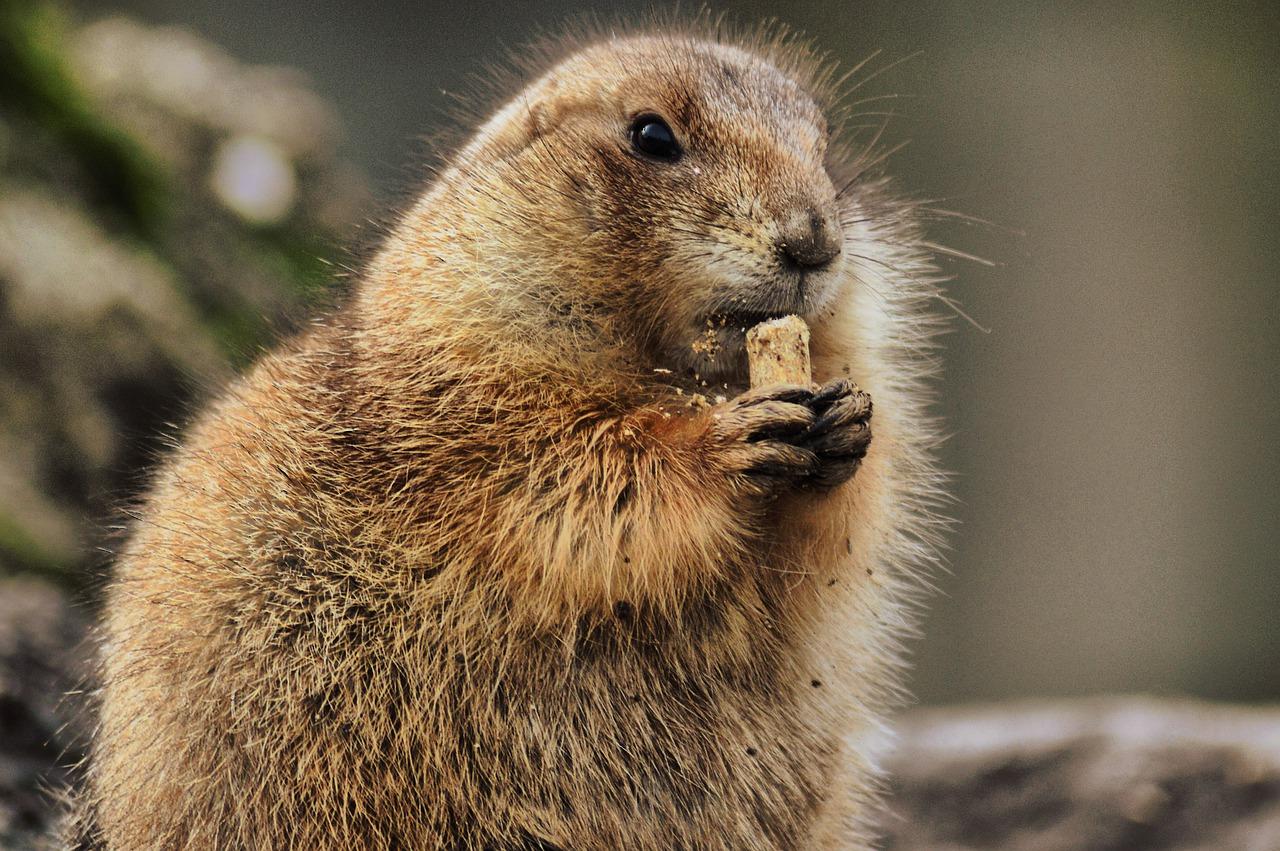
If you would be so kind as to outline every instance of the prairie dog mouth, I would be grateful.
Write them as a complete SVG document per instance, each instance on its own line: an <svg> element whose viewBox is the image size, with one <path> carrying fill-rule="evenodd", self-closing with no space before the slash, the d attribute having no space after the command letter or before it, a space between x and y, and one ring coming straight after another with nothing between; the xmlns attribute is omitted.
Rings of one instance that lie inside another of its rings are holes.
<svg viewBox="0 0 1280 851"><path fill-rule="evenodd" d="M704 322L704 328L721 328L730 331L739 331L743 333L754 325L792 315L794 311L778 310L780 311L741 311L713 313L707 316Z"/></svg>
<svg viewBox="0 0 1280 851"><path fill-rule="evenodd" d="M817 270L784 271L769 277L767 284L762 286L760 281L753 281L735 295L727 297L712 306L702 318L702 327L724 327L744 330L754 325L793 314L811 322L836 296L841 287L840 264L834 264Z"/></svg>
<svg viewBox="0 0 1280 851"><path fill-rule="evenodd" d="M686 326L684 344L675 343L676 362L699 378L717 381L745 379L747 367L746 356L746 335L754 326L788 316L797 316L812 326L838 295L841 282L834 267L770 277L768 290L742 293L712 302L704 312Z"/></svg>

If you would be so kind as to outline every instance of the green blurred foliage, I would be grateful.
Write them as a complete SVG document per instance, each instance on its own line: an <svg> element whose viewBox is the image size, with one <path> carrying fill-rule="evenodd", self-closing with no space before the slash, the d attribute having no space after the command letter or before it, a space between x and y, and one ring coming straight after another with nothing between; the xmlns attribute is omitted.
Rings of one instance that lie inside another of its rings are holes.
<svg viewBox="0 0 1280 851"><path fill-rule="evenodd" d="M65 54L66 17L58 8L41 0L0 0L0 94L0 102L9 110L23 113L80 160L83 173L104 205L119 213L142 237L154 233L160 228L167 189L164 173L136 141L103 118L73 79Z"/></svg>
<svg viewBox="0 0 1280 851"><path fill-rule="evenodd" d="M367 199L363 177L336 155L338 122L327 106L290 72L244 66L193 35L118 21L82 26L52 4L30 0L0 0L0 383L0 572L36 572L80 585L106 563L124 502L138 494L151 461L200 400L331 293L339 242L348 237ZM276 197L262 197L260 170L278 175ZM258 98L275 100L275 109L261 110Z"/></svg>

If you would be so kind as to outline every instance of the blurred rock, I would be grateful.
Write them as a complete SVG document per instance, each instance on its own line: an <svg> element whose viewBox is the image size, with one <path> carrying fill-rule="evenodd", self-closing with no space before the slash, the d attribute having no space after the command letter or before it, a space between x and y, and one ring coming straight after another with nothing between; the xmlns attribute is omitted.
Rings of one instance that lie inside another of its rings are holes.
<svg viewBox="0 0 1280 851"><path fill-rule="evenodd" d="M79 565L99 533L93 526L110 494L123 488L122 465L139 465L144 459L125 444L149 428L160 430L165 419L179 419L189 380L217 381L227 371L226 360L190 305L180 296L172 271L147 252L104 233L81 208L63 203L43 190L14 186L0 195L0 381L6 389L0 405L0 525L0 558L15 558L22 567Z"/></svg>
<svg viewBox="0 0 1280 851"><path fill-rule="evenodd" d="M63 766L73 764L82 754L83 728L73 700L62 696L77 687L84 675L82 638L86 620L66 602L62 594L50 585L30 579L0 580L0 849L32 849L53 820L53 807L47 790L64 785L68 776Z"/></svg>
<svg viewBox="0 0 1280 851"><path fill-rule="evenodd" d="M93 548L110 544L109 527L119 522L121 505L140 490L149 463L204 397L252 359L261 346L292 327L332 290L333 265L371 203L362 176L342 158L338 117L298 73L287 69L246 66L191 33L113 18L70 30L50 6L31 0L0 0L0 574L34 571L78 581L101 562Z"/></svg>
<svg viewBox="0 0 1280 851"><path fill-rule="evenodd" d="M965 851L996 848L1011 851L1132 851L1136 849L1192 851L1275 851L1280 848L1280 710L1129 698L919 711L905 715L899 726L901 741L889 764L893 777L886 849L900 851Z"/></svg>

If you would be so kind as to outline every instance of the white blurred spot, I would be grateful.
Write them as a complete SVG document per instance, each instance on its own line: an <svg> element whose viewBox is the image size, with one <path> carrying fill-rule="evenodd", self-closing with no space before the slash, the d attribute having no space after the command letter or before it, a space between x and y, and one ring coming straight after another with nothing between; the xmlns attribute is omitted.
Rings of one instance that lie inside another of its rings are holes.
<svg viewBox="0 0 1280 851"><path fill-rule="evenodd" d="M291 160L281 148L267 139L249 135L240 135L223 142L215 153L211 182L213 191L224 205L246 221L257 224L275 224L284 219L292 209L297 193L297 181Z"/></svg>

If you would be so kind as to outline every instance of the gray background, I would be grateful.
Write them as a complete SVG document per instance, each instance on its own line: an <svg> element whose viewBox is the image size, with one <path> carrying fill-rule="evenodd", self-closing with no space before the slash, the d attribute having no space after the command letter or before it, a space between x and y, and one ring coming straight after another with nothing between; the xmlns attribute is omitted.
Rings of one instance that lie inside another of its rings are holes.
<svg viewBox="0 0 1280 851"><path fill-rule="evenodd" d="M937 227L935 239L1000 264L951 263L952 293L990 334L958 321L949 340L941 406L955 435L945 451L959 500L950 571L940 576L916 655L915 692L926 702L1109 691L1183 693L1242 701L1280 698L1280 448L1280 251L1277 247L1280 17L1275 4L960 2L882 2L718 3L743 21L775 16L814 36L819 45L850 63L882 49L872 68L920 51L867 86L871 94L903 93L887 138L912 143L892 160L907 189L998 225ZM77 10L87 18L114 11L193 28L248 61L301 67L345 117L350 151L389 200L412 179L422 137L440 126L448 98L504 49L593 6L559 1L510 4L259 2L248 0L81 0ZM645 5L597 3L596 10L639 12Z"/></svg>

